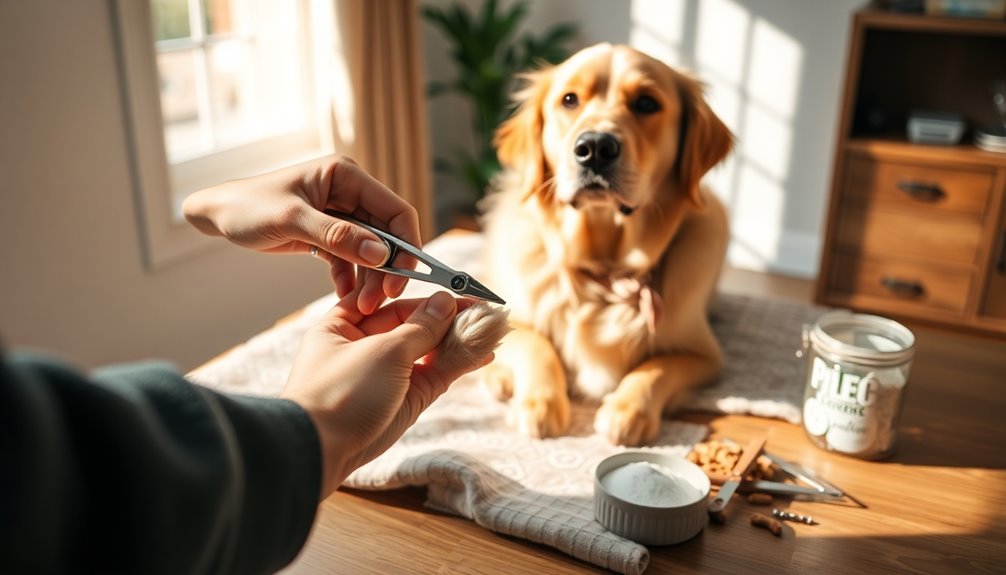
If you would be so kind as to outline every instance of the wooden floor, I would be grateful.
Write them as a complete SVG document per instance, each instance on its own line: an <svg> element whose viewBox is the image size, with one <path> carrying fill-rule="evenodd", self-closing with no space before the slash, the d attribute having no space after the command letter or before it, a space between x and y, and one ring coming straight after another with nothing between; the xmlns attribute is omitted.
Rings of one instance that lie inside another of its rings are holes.
<svg viewBox="0 0 1006 575"><path fill-rule="evenodd" d="M695 539L676 546L651 549L650 573L1006 573L1006 368L1006 342L908 324L917 335L918 349L901 418L898 452L886 462L868 462L823 451L811 445L798 425L756 417L683 414L680 418L708 424L714 432L742 441L766 432L772 452L814 469L869 507L783 500L776 505L814 516L819 525L786 524L781 539L749 526L747 519L753 509L743 499L732 502L726 525L711 524ZM468 520L425 510L421 488L378 493L340 490L322 504L309 544L287 573L307 573L588 573L601 571L550 548L491 533ZM730 269L721 281L723 291L810 302L813 287L811 282Z"/></svg>

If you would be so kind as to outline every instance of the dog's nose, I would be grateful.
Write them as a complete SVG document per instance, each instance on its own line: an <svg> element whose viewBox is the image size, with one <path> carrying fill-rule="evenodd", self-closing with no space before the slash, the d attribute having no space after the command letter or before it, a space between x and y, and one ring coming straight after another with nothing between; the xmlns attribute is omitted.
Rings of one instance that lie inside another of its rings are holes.
<svg viewBox="0 0 1006 575"><path fill-rule="evenodd" d="M589 131L581 134L576 140L574 146L574 154L577 162L582 166L590 168L597 172L602 171L614 162L620 156L620 144L618 139L610 133Z"/></svg>

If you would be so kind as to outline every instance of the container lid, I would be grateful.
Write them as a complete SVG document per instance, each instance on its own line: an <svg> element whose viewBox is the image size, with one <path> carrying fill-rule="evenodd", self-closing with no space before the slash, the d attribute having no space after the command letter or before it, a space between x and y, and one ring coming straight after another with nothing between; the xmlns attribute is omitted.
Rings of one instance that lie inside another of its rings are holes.
<svg viewBox="0 0 1006 575"><path fill-rule="evenodd" d="M911 331L899 323L876 315L857 314L841 310L827 313L819 318L810 333L810 339L816 351L836 362L854 363L869 366L899 366L913 358L915 350L915 337Z"/></svg>

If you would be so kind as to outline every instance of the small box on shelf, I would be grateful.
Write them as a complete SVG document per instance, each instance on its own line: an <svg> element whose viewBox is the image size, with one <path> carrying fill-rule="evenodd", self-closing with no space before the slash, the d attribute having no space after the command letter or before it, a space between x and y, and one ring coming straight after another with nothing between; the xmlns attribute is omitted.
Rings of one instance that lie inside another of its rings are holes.
<svg viewBox="0 0 1006 575"><path fill-rule="evenodd" d="M960 142L966 127L966 122L960 114L946 112L915 110L909 114L907 122L907 138L911 143L945 145L955 145Z"/></svg>

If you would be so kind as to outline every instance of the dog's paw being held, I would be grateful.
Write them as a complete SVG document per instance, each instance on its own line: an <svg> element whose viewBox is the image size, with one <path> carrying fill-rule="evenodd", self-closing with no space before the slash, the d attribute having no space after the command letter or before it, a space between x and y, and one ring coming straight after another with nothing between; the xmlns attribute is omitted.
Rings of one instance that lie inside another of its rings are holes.
<svg viewBox="0 0 1006 575"><path fill-rule="evenodd" d="M613 393L604 397L601 405L595 415L594 426L595 431L613 444L629 446L637 446L650 442L656 438L658 434L661 420L659 411L648 409L645 403Z"/></svg>
<svg viewBox="0 0 1006 575"><path fill-rule="evenodd" d="M522 433L530 437L541 438L561 436L568 428L570 421L570 400L564 395L556 395L551 397L515 397L512 402L510 415L511 423Z"/></svg>
<svg viewBox="0 0 1006 575"><path fill-rule="evenodd" d="M444 357L455 364L475 366L491 352L497 348L501 340L510 330L508 319L509 313L503 308L483 303L477 303L459 312L450 330L441 344L440 351Z"/></svg>

